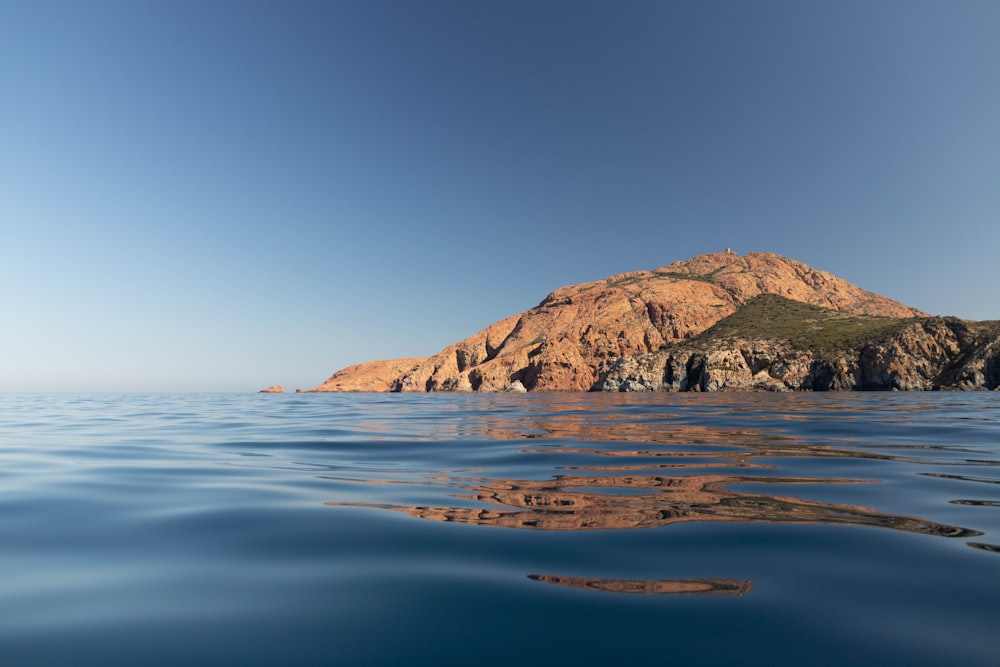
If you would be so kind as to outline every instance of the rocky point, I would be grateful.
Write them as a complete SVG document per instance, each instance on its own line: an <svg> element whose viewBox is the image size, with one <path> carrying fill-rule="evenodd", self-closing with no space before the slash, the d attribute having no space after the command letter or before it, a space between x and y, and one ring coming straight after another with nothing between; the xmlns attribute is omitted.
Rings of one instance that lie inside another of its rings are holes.
<svg viewBox="0 0 1000 667"><path fill-rule="evenodd" d="M860 288L836 276L773 253L751 253L741 256L727 250L678 262L650 271L634 271L556 290L535 307L502 320L432 356L362 363L336 372L312 392L347 391L658 391L996 388L1000 372L1000 349L992 323L966 323L950 318L932 318L918 310ZM789 311L776 319L766 308ZM763 331L759 325L770 322L783 324Z"/></svg>

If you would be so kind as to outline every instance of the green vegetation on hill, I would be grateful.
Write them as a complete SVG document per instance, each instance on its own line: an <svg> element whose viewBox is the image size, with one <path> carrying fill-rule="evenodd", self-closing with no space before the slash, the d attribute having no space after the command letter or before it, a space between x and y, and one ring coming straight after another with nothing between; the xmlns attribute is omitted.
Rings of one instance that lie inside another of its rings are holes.
<svg viewBox="0 0 1000 667"><path fill-rule="evenodd" d="M968 323L966 324L971 324L973 329L977 331L982 335L993 338L1000 336L1000 320L990 320L986 321Z"/></svg>
<svg viewBox="0 0 1000 667"><path fill-rule="evenodd" d="M654 274L659 277L666 277L678 280L692 280L710 283L715 283L711 275L706 275L690 273L668 272L662 271L658 271Z"/></svg>
<svg viewBox="0 0 1000 667"><path fill-rule="evenodd" d="M787 299L776 295L762 295L753 299L736 312L685 343L702 343L739 338L786 341L796 348L805 350L830 351L854 348L879 340L913 322L915 318L895 318L855 315Z"/></svg>

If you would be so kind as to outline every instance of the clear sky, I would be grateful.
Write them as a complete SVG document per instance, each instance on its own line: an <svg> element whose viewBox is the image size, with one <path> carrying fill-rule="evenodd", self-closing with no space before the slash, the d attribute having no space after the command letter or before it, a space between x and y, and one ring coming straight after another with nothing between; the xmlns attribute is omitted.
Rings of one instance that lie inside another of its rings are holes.
<svg viewBox="0 0 1000 667"><path fill-rule="evenodd" d="M339 367L370 359L426 355L538 302L554 288L634 269L651 269L708 251L774 251L932 313L979 319L1000 319L1000 3L994 0L670 1L210 0L3 0L0 14L0 391L255 390L277 382L289 389L317 386Z"/></svg>

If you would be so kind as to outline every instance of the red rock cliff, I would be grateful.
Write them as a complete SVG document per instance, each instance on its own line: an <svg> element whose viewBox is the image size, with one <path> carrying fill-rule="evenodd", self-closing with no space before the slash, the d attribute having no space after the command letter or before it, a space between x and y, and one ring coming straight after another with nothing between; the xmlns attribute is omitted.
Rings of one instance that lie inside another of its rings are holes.
<svg viewBox="0 0 1000 667"><path fill-rule="evenodd" d="M587 391L595 384L599 365L606 360L658 350L662 345L692 337L734 312L748 300L762 294L772 294L853 314L905 317L923 316L922 312L858 287L831 274L772 253L752 253L742 256L728 252L707 254L650 271L634 271L587 283L564 287L553 292L534 308L502 320L428 358L370 362L340 370L313 391L501 391L517 380L530 390Z"/></svg>

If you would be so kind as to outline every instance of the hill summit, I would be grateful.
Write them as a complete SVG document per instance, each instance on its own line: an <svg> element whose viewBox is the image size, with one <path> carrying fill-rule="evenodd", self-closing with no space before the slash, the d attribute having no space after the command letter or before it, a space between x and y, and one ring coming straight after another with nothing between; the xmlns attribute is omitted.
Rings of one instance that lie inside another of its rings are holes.
<svg viewBox="0 0 1000 667"><path fill-rule="evenodd" d="M634 271L555 290L535 307L502 320L465 339L451 345L431 357L368 362L342 369L313 391L586 391L594 389L621 390L630 386L624 381L608 381L608 369L621 369L623 361L641 359L669 364L663 353L693 340L764 295L841 314L833 327L847 326L850 330L887 332L897 321L929 317L918 310L860 288L836 276L773 253L751 253L741 256L728 250L679 261L651 271ZM726 388L713 385L646 382L644 389L697 389ZM845 320L852 316L863 318L893 318L877 326Z"/></svg>

